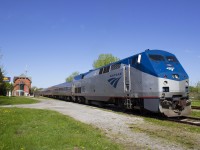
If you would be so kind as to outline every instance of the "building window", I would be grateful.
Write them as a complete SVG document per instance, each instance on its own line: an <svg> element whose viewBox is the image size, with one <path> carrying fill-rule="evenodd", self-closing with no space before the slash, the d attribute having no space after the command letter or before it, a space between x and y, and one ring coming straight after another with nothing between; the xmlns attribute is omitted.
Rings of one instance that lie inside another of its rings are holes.
<svg viewBox="0 0 200 150"><path fill-rule="evenodd" d="M20 90L24 90L24 84L20 84Z"/></svg>

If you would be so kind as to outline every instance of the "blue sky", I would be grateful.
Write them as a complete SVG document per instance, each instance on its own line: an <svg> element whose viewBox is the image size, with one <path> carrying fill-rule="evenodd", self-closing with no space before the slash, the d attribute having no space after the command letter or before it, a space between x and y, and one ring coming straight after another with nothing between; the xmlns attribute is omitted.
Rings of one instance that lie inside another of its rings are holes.
<svg viewBox="0 0 200 150"><path fill-rule="evenodd" d="M192 84L200 80L200 1L198 0L0 0L0 47L3 58L0 63L3 64L6 71L6 75L13 77L21 74L25 72L26 64L28 67L28 75L32 77L33 82L32 84L38 87L46 87L64 82L66 77L70 75L73 71L85 72L91 69L93 61L102 53L110 53L119 58L125 58L134 54L141 52L146 49L162 49L174 53L182 64L189 76Z"/></svg>

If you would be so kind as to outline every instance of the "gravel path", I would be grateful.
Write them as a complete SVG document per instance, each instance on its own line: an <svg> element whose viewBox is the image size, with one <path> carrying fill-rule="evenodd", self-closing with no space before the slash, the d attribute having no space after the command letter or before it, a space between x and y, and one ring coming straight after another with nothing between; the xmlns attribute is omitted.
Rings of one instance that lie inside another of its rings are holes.
<svg viewBox="0 0 200 150"><path fill-rule="evenodd" d="M100 109L95 107L84 105L56 100L47 100L43 99L43 100L40 99L41 103L31 104L16 105L6 106L7 107L13 107L28 108L45 109L57 111L65 115L67 115L75 119L88 124L92 125L97 128L101 129L108 137L117 142L125 145L126 149L148 149L171 150L175 150L184 149L182 146L175 143L172 143L162 139L154 138L149 136L144 133L136 132L130 128L129 124L141 124L141 125L145 123L143 119L142 118L129 115L125 115Z"/></svg>

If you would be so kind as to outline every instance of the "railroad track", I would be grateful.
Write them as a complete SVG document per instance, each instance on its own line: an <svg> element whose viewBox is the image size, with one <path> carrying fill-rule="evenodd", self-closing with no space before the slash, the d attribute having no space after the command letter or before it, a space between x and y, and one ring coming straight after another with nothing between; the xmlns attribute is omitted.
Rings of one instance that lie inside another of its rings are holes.
<svg viewBox="0 0 200 150"><path fill-rule="evenodd" d="M182 117L180 118L168 118L167 120L180 123L187 124L191 125L200 126L200 118L190 117Z"/></svg>
<svg viewBox="0 0 200 150"><path fill-rule="evenodd" d="M192 106L192 109L195 109L200 110L200 106Z"/></svg>

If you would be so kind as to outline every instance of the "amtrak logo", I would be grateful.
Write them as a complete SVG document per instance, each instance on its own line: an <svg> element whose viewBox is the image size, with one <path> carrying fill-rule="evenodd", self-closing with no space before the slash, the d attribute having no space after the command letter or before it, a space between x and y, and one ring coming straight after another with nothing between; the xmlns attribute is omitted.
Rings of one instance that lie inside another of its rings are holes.
<svg viewBox="0 0 200 150"><path fill-rule="evenodd" d="M119 81L121 77L117 77L119 78L111 78L107 81L115 88L116 88Z"/></svg>
<svg viewBox="0 0 200 150"><path fill-rule="evenodd" d="M176 68L173 67L168 67L165 69L172 71Z"/></svg>

